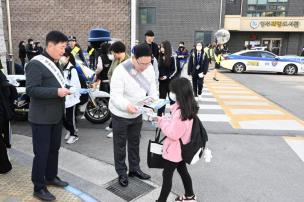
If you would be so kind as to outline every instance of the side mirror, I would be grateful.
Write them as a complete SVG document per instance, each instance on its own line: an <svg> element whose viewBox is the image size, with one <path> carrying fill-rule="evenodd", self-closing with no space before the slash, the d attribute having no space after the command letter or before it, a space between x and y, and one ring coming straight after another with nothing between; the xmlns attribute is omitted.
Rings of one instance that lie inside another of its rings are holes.
<svg viewBox="0 0 304 202"><path fill-rule="evenodd" d="M276 55L275 60L279 60L279 57L277 56Z"/></svg>

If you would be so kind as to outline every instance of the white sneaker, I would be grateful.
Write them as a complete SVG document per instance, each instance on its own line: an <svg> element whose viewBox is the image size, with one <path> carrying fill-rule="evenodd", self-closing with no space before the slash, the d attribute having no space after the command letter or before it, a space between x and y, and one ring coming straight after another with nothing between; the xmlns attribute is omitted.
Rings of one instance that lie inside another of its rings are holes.
<svg viewBox="0 0 304 202"><path fill-rule="evenodd" d="M194 98L196 99L194 100L199 101L199 98L197 97Z"/></svg>
<svg viewBox="0 0 304 202"><path fill-rule="evenodd" d="M110 132L107 136L107 138L112 138L113 136L113 132Z"/></svg>
<svg viewBox="0 0 304 202"><path fill-rule="evenodd" d="M70 132L68 130L67 132L64 139L67 140L70 138Z"/></svg>
<svg viewBox="0 0 304 202"><path fill-rule="evenodd" d="M65 142L68 144L72 144L79 140L79 137L75 136L70 136L68 140Z"/></svg>
<svg viewBox="0 0 304 202"><path fill-rule="evenodd" d="M105 130L110 131L112 131L112 128L108 126L105 128Z"/></svg>

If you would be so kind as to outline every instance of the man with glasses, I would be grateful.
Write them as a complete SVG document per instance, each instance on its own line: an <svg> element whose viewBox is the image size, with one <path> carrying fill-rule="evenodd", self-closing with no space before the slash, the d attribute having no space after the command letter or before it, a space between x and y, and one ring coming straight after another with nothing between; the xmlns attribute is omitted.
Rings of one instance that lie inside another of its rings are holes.
<svg viewBox="0 0 304 202"><path fill-rule="evenodd" d="M155 80L155 73L151 61L152 52L150 47L146 44L142 44L134 47L134 54L131 58L120 64L117 67L113 73L111 80L111 86L109 108L112 114L112 118L115 168L119 178L119 182L121 186L128 186L128 177L137 177L141 179L149 179L151 176L142 172L139 165L140 159L139 155L140 133L142 126L142 116L139 107L137 104L146 99L148 95L154 99L158 99ZM128 142L129 173L127 177L127 171L128 169L125 163L126 151L126 142Z"/></svg>

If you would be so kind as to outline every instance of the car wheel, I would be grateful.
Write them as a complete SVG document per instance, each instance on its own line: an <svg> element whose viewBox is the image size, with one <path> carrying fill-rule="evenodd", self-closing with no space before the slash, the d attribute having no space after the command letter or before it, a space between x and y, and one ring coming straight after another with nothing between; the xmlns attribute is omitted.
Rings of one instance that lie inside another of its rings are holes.
<svg viewBox="0 0 304 202"><path fill-rule="evenodd" d="M233 71L236 73L242 73L246 70L246 66L242 63L236 63L233 67Z"/></svg>
<svg viewBox="0 0 304 202"><path fill-rule="evenodd" d="M289 65L285 66L284 71L284 73L288 75L292 75L296 74L298 70L297 71L297 66L293 64L287 64Z"/></svg>

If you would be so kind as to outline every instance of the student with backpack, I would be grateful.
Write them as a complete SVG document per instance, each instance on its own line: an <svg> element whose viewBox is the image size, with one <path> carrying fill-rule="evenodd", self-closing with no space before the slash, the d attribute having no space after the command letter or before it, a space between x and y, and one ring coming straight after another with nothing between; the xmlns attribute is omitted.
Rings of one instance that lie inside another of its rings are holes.
<svg viewBox="0 0 304 202"><path fill-rule="evenodd" d="M64 126L68 132L67 133L65 137L66 143L68 144L72 144L79 140L78 134L77 136L78 130L76 124L76 105L81 102L80 101L80 94L76 89L80 89L82 87L81 86L78 74L76 68L75 70L76 63L74 57L71 52L72 50L71 48L67 47L63 56L61 57L60 61L61 65L63 68L64 76L66 83L67 87L70 88L71 94L66 96L65 103L65 117L63 123ZM75 89L75 90L74 91L71 89Z"/></svg>
<svg viewBox="0 0 304 202"><path fill-rule="evenodd" d="M169 86L170 92L168 97L176 103L170 106L171 113L170 117L163 116L161 117L157 117L157 124L165 136L166 137L163 144L163 153L162 155L164 160L163 181L161 192L157 202L166 202L172 186L172 180L173 174L176 168L182 179L185 191L185 195L177 197L174 201L196 202L196 197L193 192L191 175L188 172L185 160L182 157L181 141L183 145L189 143L191 139L193 121L196 117L199 108L197 102L195 101L191 84L189 80L185 78L178 78L171 81Z"/></svg>

